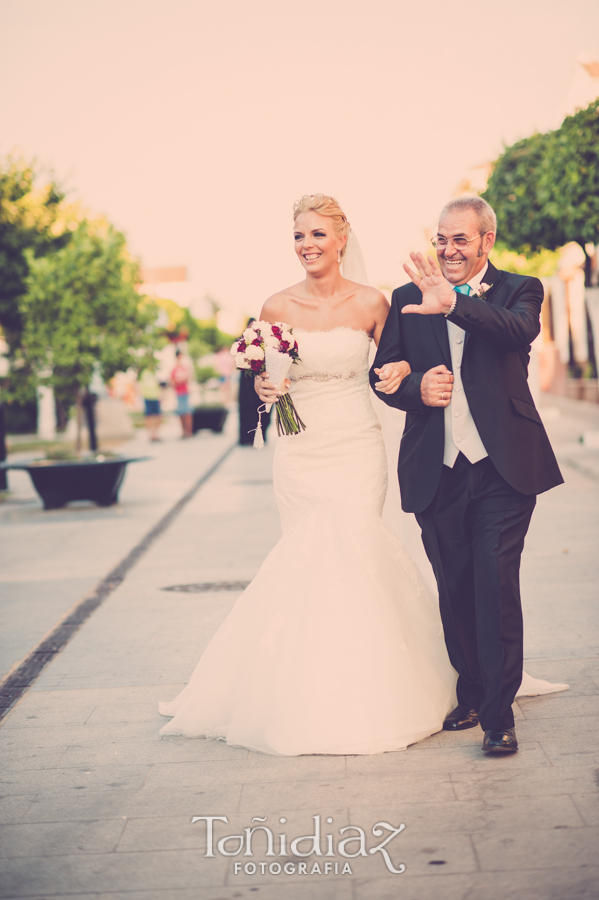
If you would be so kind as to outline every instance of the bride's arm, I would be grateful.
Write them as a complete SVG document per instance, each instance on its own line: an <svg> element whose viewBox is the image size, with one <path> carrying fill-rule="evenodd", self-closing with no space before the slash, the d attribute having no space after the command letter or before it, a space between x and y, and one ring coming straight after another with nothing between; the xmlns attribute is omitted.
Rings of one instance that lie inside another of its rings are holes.
<svg viewBox="0 0 599 900"><path fill-rule="evenodd" d="M377 348L390 310L390 305L384 294L380 291L369 288L366 296L372 305L371 310L374 320L374 324L371 334Z"/></svg>
<svg viewBox="0 0 599 900"><path fill-rule="evenodd" d="M407 361L403 360L398 362L393 362L387 363L380 368L375 368L374 371L379 377L379 381L373 385L379 393L392 394L397 392L404 378L411 374L411 369L410 365Z"/></svg>
<svg viewBox="0 0 599 900"><path fill-rule="evenodd" d="M411 373L411 367L406 360L394 362L388 362L380 368L374 370L379 377L379 381L374 386L378 392L389 394L395 393L399 388L404 378ZM375 308L375 326L373 332L373 338L378 348L380 338L390 309L389 303L381 292Z"/></svg>

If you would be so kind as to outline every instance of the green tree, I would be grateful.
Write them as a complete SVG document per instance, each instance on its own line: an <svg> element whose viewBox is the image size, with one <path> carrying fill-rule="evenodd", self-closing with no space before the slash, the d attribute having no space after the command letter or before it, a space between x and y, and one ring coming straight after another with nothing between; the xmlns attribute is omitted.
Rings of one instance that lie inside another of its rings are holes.
<svg viewBox="0 0 599 900"><path fill-rule="evenodd" d="M507 148L497 161L483 196L496 210L498 221L498 232L509 249L527 255L542 249L554 250L571 241L577 241L586 253L585 244L599 242L599 98L586 108L566 118L558 130L544 134L536 134ZM587 276L591 270L587 264Z"/></svg>
<svg viewBox="0 0 599 900"><path fill-rule="evenodd" d="M551 133L547 152L539 174L539 193L547 214L553 222L559 223L554 246L548 245L551 250L570 241L576 241L585 250L586 243L599 243L599 98L588 107L565 119L560 129Z"/></svg>
<svg viewBox="0 0 599 900"><path fill-rule="evenodd" d="M523 275L541 278L553 276L557 271L559 263L559 252L543 249L536 252L518 253L509 249L503 241L498 240L491 251L490 259L497 268Z"/></svg>
<svg viewBox="0 0 599 900"><path fill-rule="evenodd" d="M30 427L29 422L36 409L36 398L28 369L20 352L24 323L20 307L20 300L26 289L25 283L29 269L27 253L37 257L66 245L76 224L78 209L65 203L63 191L54 178L43 173L36 162L28 161L14 153L0 160L0 335L7 346L6 353L11 363L6 374L3 368L0 380L0 400L6 403L7 422L14 428Z"/></svg>
<svg viewBox="0 0 599 900"><path fill-rule="evenodd" d="M507 248L518 253L529 254L544 247L555 249L555 223L547 213L540 195L538 174L546 154L549 142L549 134L536 134L507 148L496 162L483 196L495 210L497 217L497 232Z"/></svg>
<svg viewBox="0 0 599 900"><path fill-rule="evenodd" d="M156 298L155 303L166 315L167 321L162 333L168 340L184 340L188 342L188 351L193 360L226 347L230 347L235 338L219 330L216 321L215 313L210 319L198 319L193 316L188 308L179 306L175 301L164 298ZM219 310L216 302L211 300L214 309Z"/></svg>
<svg viewBox="0 0 599 900"><path fill-rule="evenodd" d="M19 309L25 323L21 353L33 383L53 386L56 392L78 405L78 420L80 424L82 399L96 369L106 381L117 372L133 367L139 369L149 362L158 343L155 326L156 307L136 291L139 267L128 255L124 236L103 220L84 220L77 228L68 244L57 252L36 258L31 251L27 256L29 274L26 279L27 291L21 298Z"/></svg>
<svg viewBox="0 0 599 900"><path fill-rule="evenodd" d="M65 194L52 178L40 184L41 176L35 163L26 161L20 157L12 155L0 163L0 326L12 353L20 345L24 324L19 300L26 291L26 281L29 269L28 252L35 258L65 246L71 235L70 226L76 227L76 223L69 223L63 203Z"/></svg>

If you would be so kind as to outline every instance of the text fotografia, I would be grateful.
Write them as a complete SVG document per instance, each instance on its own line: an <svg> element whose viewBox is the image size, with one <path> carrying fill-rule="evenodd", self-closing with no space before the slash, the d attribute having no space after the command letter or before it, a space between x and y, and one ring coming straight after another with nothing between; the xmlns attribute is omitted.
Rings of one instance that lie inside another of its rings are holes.
<svg viewBox="0 0 599 900"><path fill-rule="evenodd" d="M379 854L390 872L394 874L402 874L406 867L402 862L395 866L388 850L390 843L406 828L403 823L396 827L384 821L378 822L371 829L373 837L385 839L368 848L366 831L358 825L348 825L338 829L338 836L331 832L322 833L320 815L313 815L314 828L312 833L291 837L283 830L276 833L266 824L268 817L253 817L251 823L261 823L244 828L240 834L229 834L216 838L214 822L222 822L228 825L228 818L224 816L192 816L191 823L206 822L206 849L205 858L226 857L254 857L254 834L261 831L266 837L266 857L294 857L295 861L280 862L276 860L271 862L238 861L234 862L234 874L252 875L269 873L273 875L353 875L351 865L347 860ZM286 825L286 817L279 817L279 825ZM334 823L330 816L325 822L329 825ZM298 862L298 858L310 860ZM308 859L318 856L322 859Z"/></svg>

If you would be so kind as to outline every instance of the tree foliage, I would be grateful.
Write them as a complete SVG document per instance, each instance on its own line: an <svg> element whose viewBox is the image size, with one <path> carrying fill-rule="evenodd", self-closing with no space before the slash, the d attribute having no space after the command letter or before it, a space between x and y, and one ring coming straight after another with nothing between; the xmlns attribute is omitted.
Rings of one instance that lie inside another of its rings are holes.
<svg viewBox="0 0 599 900"><path fill-rule="evenodd" d="M560 128L551 134L549 150L539 176L541 196L548 214L559 226L556 247L574 240L584 248L585 243L599 243L599 97L594 103L572 116L567 117Z"/></svg>
<svg viewBox="0 0 599 900"><path fill-rule="evenodd" d="M506 149L496 162L483 196L495 210L497 217L497 234L511 251L527 253L545 247L553 248L555 241L555 224L544 210L539 191L538 174L548 147L548 135L537 134L518 142Z"/></svg>
<svg viewBox="0 0 599 900"><path fill-rule="evenodd" d="M499 269L523 275L541 278L550 277L557 272L559 264L559 252L545 249L530 253L518 253L509 249L503 241L496 241L490 256L491 262Z"/></svg>
<svg viewBox="0 0 599 900"><path fill-rule="evenodd" d="M196 360L212 353L216 353L224 348L229 349L235 338L219 329L214 319L196 319L191 316L189 310L185 310L187 324L189 329L188 350L190 356Z"/></svg>
<svg viewBox="0 0 599 900"><path fill-rule="evenodd" d="M31 251L27 257L30 272L26 279L27 291L20 301L20 312L25 323L22 354L36 384L52 385L59 394L75 399L89 385L96 368L106 381L117 372L144 365L144 357L151 357L156 346L157 338L154 326L156 307L137 293L138 267L128 256L124 236L103 220L83 220L65 247L43 257L35 257Z"/></svg>
<svg viewBox="0 0 599 900"><path fill-rule="evenodd" d="M24 325L20 303L20 299L26 290L25 284L29 270L28 253L34 258L64 247L71 236L69 217L65 214L64 193L53 179L43 181L35 164L16 156L10 156L0 164L0 325L12 354L20 344Z"/></svg>
<svg viewBox="0 0 599 900"><path fill-rule="evenodd" d="M558 130L544 134L536 134L507 148L497 161L483 196L495 210L498 220L498 234L510 250L527 254L543 249L554 250L571 241L577 241L583 248L587 242L599 243L599 98L588 107L566 118Z"/></svg>
<svg viewBox="0 0 599 900"><path fill-rule="evenodd" d="M156 298L155 302L160 310L159 321L163 328L162 332L168 340L186 340L189 356L196 362L203 357L216 352L224 348L229 348L234 340L234 336L222 332L218 327L215 316L219 308L216 301L211 301L214 313L213 317L206 319L199 319L194 317L188 308L182 307L173 300L162 298Z"/></svg>

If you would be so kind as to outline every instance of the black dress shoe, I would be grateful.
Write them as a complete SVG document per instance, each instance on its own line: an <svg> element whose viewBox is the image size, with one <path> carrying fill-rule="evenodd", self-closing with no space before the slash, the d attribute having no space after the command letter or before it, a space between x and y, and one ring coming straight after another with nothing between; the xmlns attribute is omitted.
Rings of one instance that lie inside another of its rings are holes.
<svg viewBox="0 0 599 900"><path fill-rule="evenodd" d="M460 704L450 713L446 717L443 724L443 730L453 731L466 729L474 727L478 724L479 720L478 715L478 711L464 704Z"/></svg>
<svg viewBox="0 0 599 900"><path fill-rule="evenodd" d="M518 744L514 728L510 728L505 730L487 730L485 733L482 750L486 752L491 753L512 753L518 751Z"/></svg>

